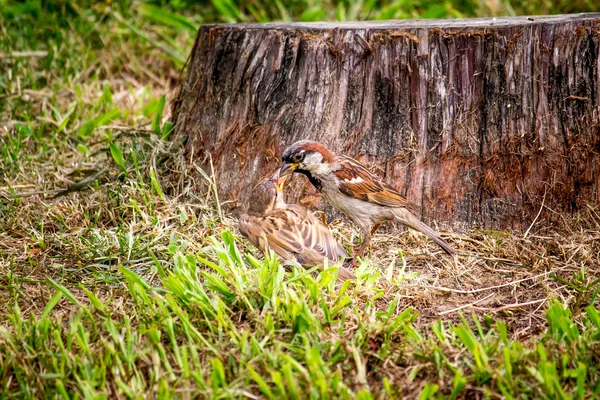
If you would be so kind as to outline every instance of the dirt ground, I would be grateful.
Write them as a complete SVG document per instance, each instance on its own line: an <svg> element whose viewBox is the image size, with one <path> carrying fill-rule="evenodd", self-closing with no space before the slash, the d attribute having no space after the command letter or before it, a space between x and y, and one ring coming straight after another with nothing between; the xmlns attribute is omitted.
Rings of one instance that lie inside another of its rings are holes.
<svg viewBox="0 0 600 400"><path fill-rule="evenodd" d="M457 257L449 257L423 235L397 226L386 225L374 236L372 252L367 255L371 264L385 272L393 263L392 282L383 277L380 284L385 293L379 300L383 309L399 293L402 307L413 306L419 314L418 324L425 325L436 319L459 321L459 312L505 320L513 337L521 339L534 335L545 329L545 305L549 299L558 297L576 313L590 302L598 284L595 280L600 278L600 211L590 206L560 226L547 227L542 220L535 224L527 235L508 232L475 230L450 233L441 229L443 237L457 250ZM70 249L63 235L62 241L48 241L44 249L27 234L27 217L22 225L7 227L0 233L0 251L4 255L1 264L4 290L0 291L2 314L6 315L8 306L17 290L21 312L40 314L54 291L46 280L51 278L70 288L82 302L87 303L85 295L78 287L80 283L119 302L120 284L110 274L116 271L116 260L104 264L90 260L75 247ZM203 207L195 207L198 218L195 225L185 226L180 233L187 239L189 251L198 251L206 242L208 234L217 234L220 228L226 227L237 233L236 220L226 218L222 224L210 227L202 226ZM344 219L333 221L330 226L344 245L358 244L358 229ZM48 204L35 196L23 200L23 208L20 212L32 219L38 218ZM134 266L151 281L156 278L150 273L151 259L137 260ZM63 200L55 205L68 211L69 205L78 205L78 196L90 197L88 193L77 193L77 198ZM174 199L163 209L165 218L182 206L182 199ZM240 246L248 251L257 252L240 238ZM81 229L73 220L73 236ZM52 226L49 222L46 228L50 237ZM64 301L62 307L69 308Z"/></svg>

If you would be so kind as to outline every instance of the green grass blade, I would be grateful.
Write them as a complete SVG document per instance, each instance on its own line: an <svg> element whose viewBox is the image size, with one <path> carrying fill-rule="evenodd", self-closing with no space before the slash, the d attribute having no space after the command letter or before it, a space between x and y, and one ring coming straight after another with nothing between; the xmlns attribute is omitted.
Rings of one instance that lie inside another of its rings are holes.
<svg viewBox="0 0 600 400"><path fill-rule="evenodd" d="M161 136L161 126L162 116L164 109L166 98L164 94L160 99L156 106L153 119L152 122L152 128L151 128L157 135Z"/></svg>
<svg viewBox="0 0 600 400"><path fill-rule="evenodd" d="M57 291L55 294L46 305L43 312L41 316L42 319L47 317L54 308L57 305L64 295L62 291Z"/></svg>

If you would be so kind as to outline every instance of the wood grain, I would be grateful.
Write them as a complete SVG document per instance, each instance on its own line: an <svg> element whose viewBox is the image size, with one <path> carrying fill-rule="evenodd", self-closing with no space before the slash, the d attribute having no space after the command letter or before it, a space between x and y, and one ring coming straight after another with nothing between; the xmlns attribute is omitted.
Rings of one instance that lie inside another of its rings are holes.
<svg viewBox="0 0 600 400"><path fill-rule="evenodd" d="M426 220L444 221L450 225L525 230L539 211L544 194L546 207L540 218L550 222L560 219L560 213L572 213L588 203L600 204L600 13L556 16L483 19L331 23L286 23L223 25L205 25L200 28L181 90L172 107L178 137L185 137L187 157L205 168L211 155L223 197L245 203L252 184L278 166L282 150L293 141L306 138L320 141L334 151L359 159L405 195ZM307 181L296 177L290 195L292 201L312 193Z"/></svg>

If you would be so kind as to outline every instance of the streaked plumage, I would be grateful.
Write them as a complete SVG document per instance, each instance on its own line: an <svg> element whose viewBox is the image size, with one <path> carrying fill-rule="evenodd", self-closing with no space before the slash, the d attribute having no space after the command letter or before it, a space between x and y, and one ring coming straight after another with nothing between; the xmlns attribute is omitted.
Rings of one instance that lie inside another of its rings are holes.
<svg viewBox="0 0 600 400"><path fill-rule="evenodd" d="M356 255L360 255L370 243L371 237L381 224L386 221L395 220L426 235L436 242L442 249L450 255L455 253L447 242L436 232L411 213L408 208L408 201L390 185L382 181L358 162L349 157L336 155L317 142L307 140L303 140L290 145L284 152L282 156L283 164L280 171L282 177L293 172L304 174L332 205L349 216L363 230L363 244L357 251Z"/></svg>
<svg viewBox="0 0 600 400"><path fill-rule="evenodd" d="M279 171L276 171L271 177L260 182L253 188L250 205L247 212L239 218L239 231L254 245L264 252L268 248L274 251L284 262L309 267L323 264L325 257L332 263L336 263L339 259L348 257L347 252L340 246L331 233L312 212L298 205L286 204L281 189L287 177L279 181ZM355 278L354 274L346 268L340 267L337 278L344 280Z"/></svg>

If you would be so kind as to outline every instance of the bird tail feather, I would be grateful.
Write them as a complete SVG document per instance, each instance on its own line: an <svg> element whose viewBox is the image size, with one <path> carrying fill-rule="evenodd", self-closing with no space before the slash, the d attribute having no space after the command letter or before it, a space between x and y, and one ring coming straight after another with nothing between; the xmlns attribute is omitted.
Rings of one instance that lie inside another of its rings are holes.
<svg viewBox="0 0 600 400"><path fill-rule="evenodd" d="M454 255L455 253L451 246L435 231L412 214L406 209L398 208L393 210L394 215L396 220L404 225L405 225L426 235L440 246L446 253L450 255Z"/></svg>

